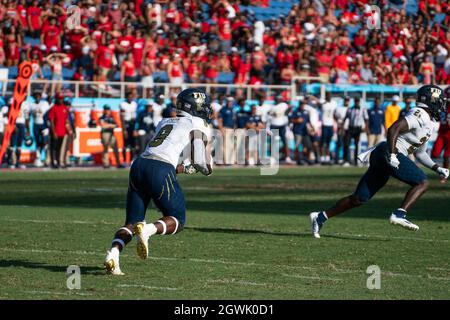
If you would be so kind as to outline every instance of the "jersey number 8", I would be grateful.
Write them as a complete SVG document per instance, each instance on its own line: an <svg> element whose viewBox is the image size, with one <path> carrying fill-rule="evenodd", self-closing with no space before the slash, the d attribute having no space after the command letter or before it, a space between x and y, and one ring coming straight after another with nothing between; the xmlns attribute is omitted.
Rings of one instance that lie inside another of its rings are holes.
<svg viewBox="0 0 450 320"><path fill-rule="evenodd" d="M171 132L173 128L173 125L167 125L163 127L162 127L158 133L149 144L150 147L156 147L162 144L163 142Z"/></svg>

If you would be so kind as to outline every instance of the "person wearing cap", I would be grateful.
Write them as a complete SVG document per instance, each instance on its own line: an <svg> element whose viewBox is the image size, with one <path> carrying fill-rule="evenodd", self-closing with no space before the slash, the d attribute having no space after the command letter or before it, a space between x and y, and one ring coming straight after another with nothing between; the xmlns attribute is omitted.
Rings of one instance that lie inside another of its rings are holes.
<svg viewBox="0 0 450 320"><path fill-rule="evenodd" d="M334 112L334 118L337 124L337 138L335 154L334 159L335 164L340 163L340 153L343 148L343 154L347 154L349 150L345 150L344 139L345 133L348 128L348 122L346 118L347 111L350 105L350 98L345 95L343 105L336 108Z"/></svg>
<svg viewBox="0 0 450 320"><path fill-rule="evenodd" d="M354 165L357 166L357 157L359 153L359 146L360 138L361 134L364 129L368 130L368 118L369 120L367 109L362 106L359 97L354 97L354 107L347 109L346 120L348 120L349 126L345 133L344 142L345 147L344 148L344 166L350 166L350 144L353 139L355 145L354 152Z"/></svg>
<svg viewBox="0 0 450 320"><path fill-rule="evenodd" d="M152 103L148 102L145 107L145 110L139 113L136 121L135 134L138 138L139 154L140 154L144 151L147 144L153 137L155 132L155 126L153 116L153 107Z"/></svg>
<svg viewBox="0 0 450 320"><path fill-rule="evenodd" d="M381 102L379 97L375 98L373 108L369 110L369 114L368 131L369 131L368 138L368 148L372 147L380 142L383 138L382 132L383 130L385 118L384 110L381 107Z"/></svg>
<svg viewBox="0 0 450 320"><path fill-rule="evenodd" d="M121 103L120 106L121 118L121 122L123 126L123 133L125 145L125 149L124 152L126 153L128 148L132 154L133 159L134 149L136 145L135 138L133 134L135 126L135 122L137 113L137 104L133 97L133 92L129 91L126 95L126 100Z"/></svg>
<svg viewBox="0 0 450 320"><path fill-rule="evenodd" d="M111 107L108 105L104 105L103 109L103 113L98 122L101 129L101 139L103 147L103 156L102 158L103 162L103 166L106 170L110 167L109 158L109 148L112 146L117 166L119 168L121 167L119 154L115 136L114 135L114 129L119 127L115 119L112 114Z"/></svg>
<svg viewBox="0 0 450 320"><path fill-rule="evenodd" d="M55 100L53 105L49 111L48 116L48 120L50 124L51 137L50 142L50 156L51 162L50 164L52 168L65 168L66 164L65 154L64 149L64 140L68 135L70 133L71 129L69 121L69 109L64 103L64 97L61 92L57 92L55 96Z"/></svg>
<svg viewBox="0 0 450 320"><path fill-rule="evenodd" d="M291 111L289 115L289 120L292 125L292 130L294 135L295 145L295 157L298 164L302 164L304 159L309 165L309 154L312 148L312 142L308 131L313 130L311 125L310 116L308 110L305 109L306 105L306 101L302 99L299 104L299 107ZM302 146L302 153L300 153L299 147Z"/></svg>
<svg viewBox="0 0 450 320"><path fill-rule="evenodd" d="M35 166L40 168L43 164L41 160L43 154L47 153L49 140L48 133L48 129L46 125L45 116L48 111L49 111L50 107L49 103L44 99L42 99L42 94L36 90L33 94L34 101L31 105L30 111L33 119L33 134L36 144L36 153Z"/></svg>
<svg viewBox="0 0 450 320"><path fill-rule="evenodd" d="M393 98L392 103L386 107L385 116L385 124L386 132L394 122L398 120L400 115L401 109L399 105L398 104L401 98L397 95L396 94Z"/></svg>
<svg viewBox="0 0 450 320"><path fill-rule="evenodd" d="M225 164L234 164L235 160L234 143L234 129L236 125L237 117L236 113L234 109L234 101L233 97L229 96L225 104L218 113L218 117L217 121L218 125L218 129L221 131L224 141L223 151Z"/></svg>

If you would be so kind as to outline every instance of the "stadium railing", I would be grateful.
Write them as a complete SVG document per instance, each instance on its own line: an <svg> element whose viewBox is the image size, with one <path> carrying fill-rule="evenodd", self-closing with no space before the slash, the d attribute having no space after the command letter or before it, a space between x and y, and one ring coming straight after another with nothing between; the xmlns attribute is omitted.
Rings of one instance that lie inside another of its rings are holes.
<svg viewBox="0 0 450 320"><path fill-rule="evenodd" d="M173 89L197 87L203 88L206 92L219 91L228 94L241 90L245 95L246 99L250 100L255 98L254 93L257 90L264 90L269 95L276 91L283 91L287 90L291 91L292 85L249 85L206 83L184 83L181 85L177 85L169 83L154 83L151 87L140 82L108 82L80 81L64 80L60 81L54 80L30 80L30 84L27 91L30 95L32 90L42 91L45 87L48 94L53 90L52 87L59 86L65 91L69 90L72 94L72 98L86 97L99 98L104 97L121 98L125 98L126 92L131 89L136 89L142 94L142 98L150 98L146 89L150 89L168 97ZM13 78L0 82L2 84L1 91L3 96L12 94L15 82Z"/></svg>
<svg viewBox="0 0 450 320"><path fill-rule="evenodd" d="M405 97L414 95L420 85L392 85L370 84L338 84L322 83L322 78L318 77L298 76L292 79L291 84L285 85L264 85L205 83L184 83L181 85L177 85L169 83L155 82L151 87L141 82L104 82L61 80L63 81L41 79L37 80L31 80L28 89L29 96L33 90L41 91L44 90L51 95L58 84L64 93L70 92L69 96L73 98L125 98L127 91L131 89L137 89L140 96L145 99L151 98L156 94L163 94L167 99L174 89L187 88L193 87L202 88L208 93L215 92L219 93L232 94L240 91L247 100L256 100L255 92L259 91L263 91L269 96L285 91L289 92L292 100L298 100L299 97L308 94L316 95L322 99L325 99L325 92L331 92L334 96L355 95L359 95L364 101L373 100L374 97L379 97L383 100L391 98L394 95L399 95L402 100ZM0 81L0 92L3 97L12 95L15 82L14 79ZM446 88L449 84L442 84L439 86ZM150 95L150 90L154 92Z"/></svg>

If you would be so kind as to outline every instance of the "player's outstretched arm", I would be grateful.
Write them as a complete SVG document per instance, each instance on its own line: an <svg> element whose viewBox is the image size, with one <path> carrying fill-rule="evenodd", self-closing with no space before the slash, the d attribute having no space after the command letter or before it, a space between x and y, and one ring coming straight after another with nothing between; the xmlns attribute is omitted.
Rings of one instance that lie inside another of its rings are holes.
<svg viewBox="0 0 450 320"><path fill-rule="evenodd" d="M448 179L449 175L449 170L440 166L434 162L426 151L426 144L423 144L414 154L414 155L419 162L426 167L434 171L439 175L442 180L442 182L444 182Z"/></svg>

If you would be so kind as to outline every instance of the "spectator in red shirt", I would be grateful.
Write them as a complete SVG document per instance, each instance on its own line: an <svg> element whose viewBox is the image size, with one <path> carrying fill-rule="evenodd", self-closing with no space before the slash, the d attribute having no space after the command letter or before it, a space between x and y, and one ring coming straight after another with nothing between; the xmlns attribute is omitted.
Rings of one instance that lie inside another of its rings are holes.
<svg viewBox="0 0 450 320"><path fill-rule="evenodd" d="M45 44L47 48L47 54L54 46L58 52L61 48L61 40L60 29L56 26L56 22L57 22L55 17L50 17L49 20L49 25L44 26L42 29L41 35L40 37L41 43Z"/></svg>
<svg viewBox="0 0 450 320"><path fill-rule="evenodd" d="M50 144L51 152L51 166L54 168L66 168L65 160L66 162L66 144L69 134L72 134L72 130L69 121L69 112L68 108L63 101L64 97L61 93L57 93L55 97L55 101L53 107L49 110L48 119L51 124L51 140Z"/></svg>
<svg viewBox="0 0 450 320"><path fill-rule="evenodd" d="M251 69L251 56L250 54L246 54L245 59L241 61L237 70L234 83L237 84L246 84L249 79L249 73Z"/></svg>
<svg viewBox="0 0 450 320"><path fill-rule="evenodd" d="M183 68L179 54L175 53L177 54L174 54L173 59L169 62L167 70L167 73L169 78L169 82L173 85L172 89L180 89L183 84L184 81L183 76Z"/></svg>
<svg viewBox="0 0 450 320"><path fill-rule="evenodd" d="M169 9L165 12L164 18L164 22L170 25L174 24L175 25L179 25L181 20L182 15L181 14L177 9L176 4L175 2L171 2L169 5Z"/></svg>
<svg viewBox="0 0 450 320"><path fill-rule="evenodd" d="M17 13L18 17L21 27L26 32L28 32L27 11L27 7L26 9L27 3L27 1L25 0L20 0L18 5L17 6Z"/></svg>
<svg viewBox="0 0 450 320"><path fill-rule="evenodd" d="M110 46L108 42L111 38L107 34L103 41L102 45L99 46L96 53L96 65L98 68L98 77L99 75L98 81L105 81L110 71L115 64L116 60L115 61L114 49L114 45Z"/></svg>
<svg viewBox="0 0 450 320"><path fill-rule="evenodd" d="M135 33L135 37L132 44L132 51L134 62L136 66L136 68L140 68L142 63L144 53L145 43L145 39L142 35L142 31L141 29L137 29Z"/></svg>
<svg viewBox="0 0 450 320"><path fill-rule="evenodd" d="M40 32L42 25L41 14L42 16L42 11L40 7L39 2L38 0L33 0L32 5L28 7L26 11L27 17L28 31L29 29L30 35L34 38L38 38L40 34Z"/></svg>
<svg viewBox="0 0 450 320"><path fill-rule="evenodd" d="M214 55L210 53L209 55L208 53L208 59L206 63L205 64L204 74L206 83L216 83L217 81L218 74L217 57L214 57Z"/></svg>
<svg viewBox="0 0 450 320"><path fill-rule="evenodd" d="M225 16L221 16L217 21L218 30L219 36L221 43L221 51L229 52L231 47L231 41L232 37L231 28L231 24L230 20L226 17Z"/></svg>
<svg viewBox="0 0 450 320"><path fill-rule="evenodd" d="M197 83L201 82L201 69L199 66L198 62L194 60L196 59L192 55L189 59L189 63L186 72L190 82L193 83Z"/></svg>
<svg viewBox="0 0 450 320"><path fill-rule="evenodd" d="M231 66L232 71L236 73L241 63L241 58L237 49L238 48L233 47L231 50L232 53L231 56L230 60Z"/></svg>
<svg viewBox="0 0 450 320"><path fill-rule="evenodd" d="M121 74L120 78L122 82L133 82L137 81L137 75L138 75L136 67L132 53L129 53L126 58L122 63L121 66Z"/></svg>

